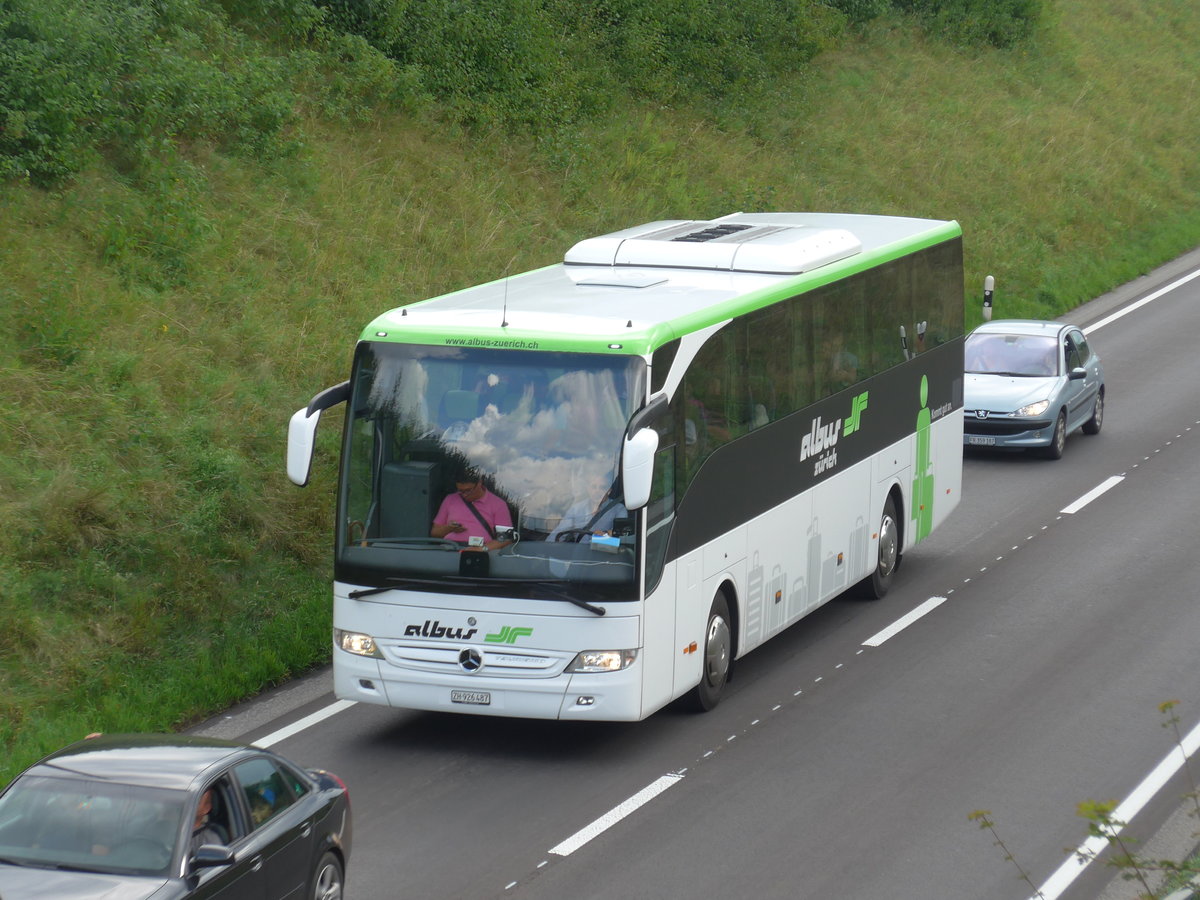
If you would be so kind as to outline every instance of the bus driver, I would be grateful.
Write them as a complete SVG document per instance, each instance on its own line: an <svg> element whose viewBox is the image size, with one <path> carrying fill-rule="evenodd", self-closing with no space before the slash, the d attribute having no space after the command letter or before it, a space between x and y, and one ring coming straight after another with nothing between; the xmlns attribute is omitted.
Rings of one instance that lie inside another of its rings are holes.
<svg viewBox="0 0 1200 900"><path fill-rule="evenodd" d="M445 497L434 519L430 532L432 537L442 538L488 549L497 549L511 544L512 540L501 540L498 536L499 529L512 529L512 520L506 501L487 490L478 471L461 466L455 474L455 491Z"/></svg>

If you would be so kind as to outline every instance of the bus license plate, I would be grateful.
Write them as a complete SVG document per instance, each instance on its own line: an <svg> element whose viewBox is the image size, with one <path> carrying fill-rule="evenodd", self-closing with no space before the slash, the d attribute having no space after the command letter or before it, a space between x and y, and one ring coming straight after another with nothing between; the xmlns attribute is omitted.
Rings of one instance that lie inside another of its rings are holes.
<svg viewBox="0 0 1200 900"><path fill-rule="evenodd" d="M968 444L980 446L994 446L996 442L995 437L991 436L987 436L967 435Z"/></svg>
<svg viewBox="0 0 1200 900"><path fill-rule="evenodd" d="M490 705L491 699L490 692L473 691L455 690L451 690L451 701L455 703L477 705Z"/></svg>

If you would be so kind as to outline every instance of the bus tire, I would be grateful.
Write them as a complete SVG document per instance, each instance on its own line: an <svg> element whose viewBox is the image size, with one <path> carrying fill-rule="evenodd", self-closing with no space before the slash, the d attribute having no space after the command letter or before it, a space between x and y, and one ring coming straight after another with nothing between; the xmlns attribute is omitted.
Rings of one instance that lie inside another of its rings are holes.
<svg viewBox="0 0 1200 900"><path fill-rule="evenodd" d="M699 683L690 696L690 705L695 711L702 712L710 710L718 704L729 676L732 660L732 633L728 603L723 593L718 593L712 602L705 630L701 677Z"/></svg>
<svg viewBox="0 0 1200 900"><path fill-rule="evenodd" d="M900 560L901 533L894 498L890 495L885 503L881 516L877 546L877 561L872 573L860 583L859 595L867 599L882 599L889 591Z"/></svg>

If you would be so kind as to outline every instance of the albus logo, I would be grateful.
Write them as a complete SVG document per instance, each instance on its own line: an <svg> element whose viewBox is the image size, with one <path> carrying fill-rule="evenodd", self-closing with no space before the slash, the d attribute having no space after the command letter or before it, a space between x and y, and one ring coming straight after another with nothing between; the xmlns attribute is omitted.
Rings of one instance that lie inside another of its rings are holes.
<svg viewBox="0 0 1200 900"><path fill-rule="evenodd" d="M836 446L843 421L839 419L828 425L822 424L822 420L819 416L810 424L810 432L803 437L801 447L799 460L802 462L809 458Z"/></svg>

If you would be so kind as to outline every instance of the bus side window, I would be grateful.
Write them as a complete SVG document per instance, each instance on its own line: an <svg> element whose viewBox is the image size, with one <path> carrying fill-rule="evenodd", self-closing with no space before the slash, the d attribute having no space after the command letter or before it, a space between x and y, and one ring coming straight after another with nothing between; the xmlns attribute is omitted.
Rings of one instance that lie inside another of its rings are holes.
<svg viewBox="0 0 1200 900"><path fill-rule="evenodd" d="M656 454L650 498L644 513L646 526L646 559L645 582L647 592L651 591L660 579L665 559L675 511L676 445L672 444L660 448Z"/></svg>

